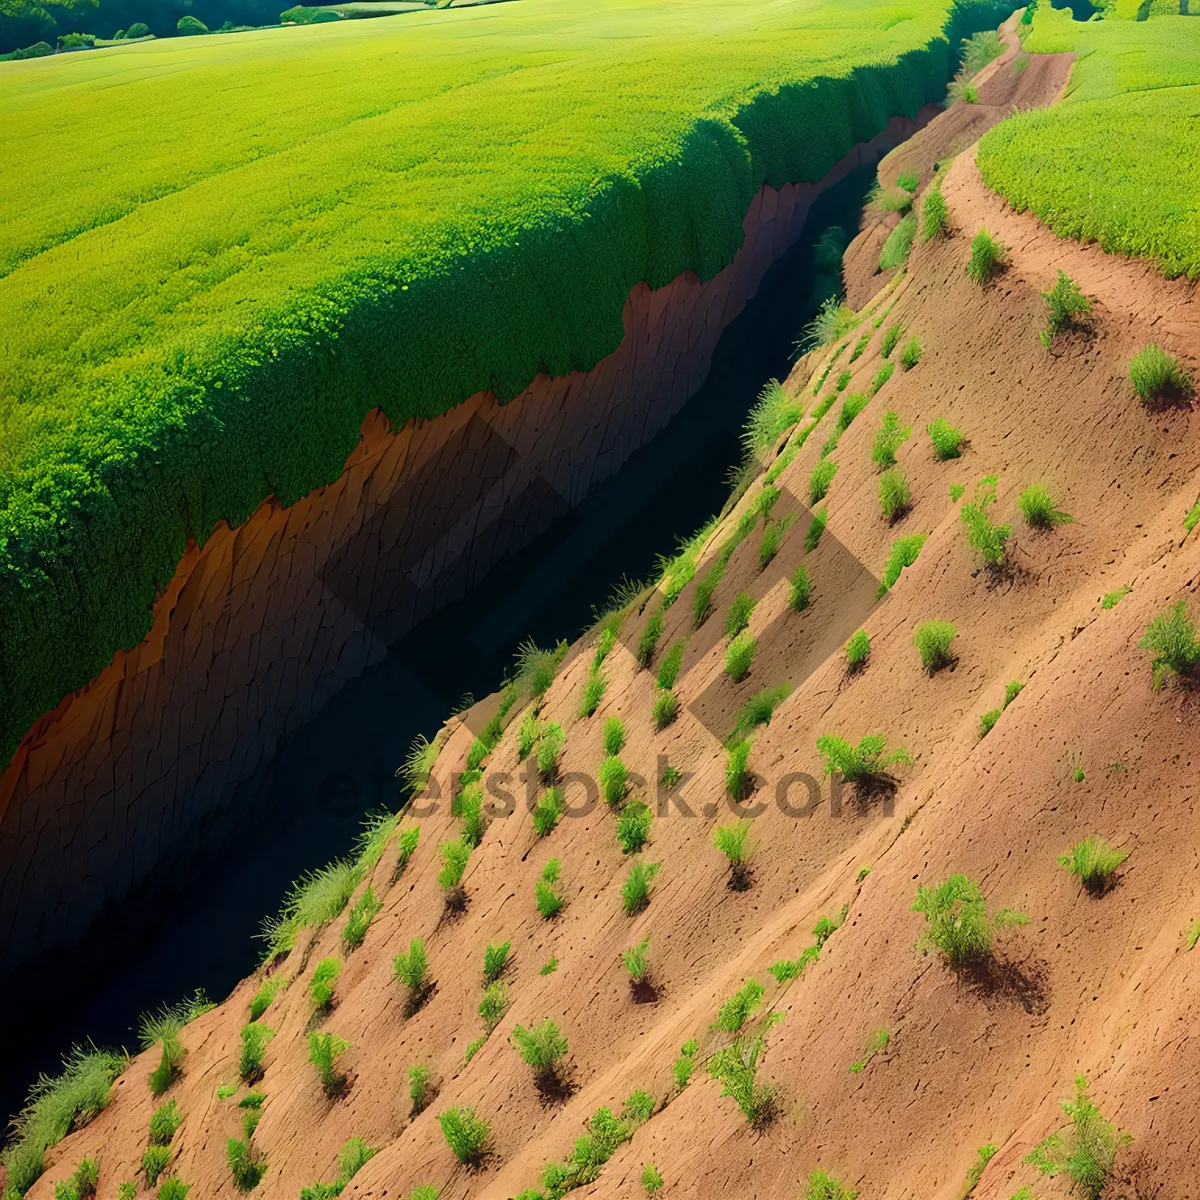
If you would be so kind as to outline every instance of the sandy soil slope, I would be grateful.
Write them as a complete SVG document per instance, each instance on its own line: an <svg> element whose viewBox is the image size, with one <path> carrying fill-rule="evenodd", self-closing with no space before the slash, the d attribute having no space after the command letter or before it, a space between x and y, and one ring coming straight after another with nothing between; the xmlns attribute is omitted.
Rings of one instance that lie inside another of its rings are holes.
<svg viewBox="0 0 1200 1200"><path fill-rule="evenodd" d="M492 821L466 872L467 912L448 919L435 881L438 842L458 829L445 803L424 819L416 857L395 883L391 847L371 880L384 906L344 968L325 1027L349 1040L345 1098L326 1100L306 1056L307 985L317 960L339 950L340 920L302 941L275 969L294 981L263 1018L277 1033L267 1051L264 1116L254 1139L269 1163L256 1197L293 1197L316 1178L333 1179L338 1145L353 1134L380 1148L343 1194L397 1199L429 1183L444 1197L508 1198L536 1185L541 1165L566 1155L592 1113L644 1087L660 1106L578 1197L640 1197L642 1164L657 1164L667 1199L801 1197L808 1171L826 1169L872 1200L958 1200L979 1146L999 1146L973 1196L1004 1200L1025 1183L1040 1200L1069 1195L1062 1180L1042 1182L1021 1159L1064 1120L1057 1104L1082 1071L1104 1113L1134 1137L1107 1199L1194 1200L1200 1131L1200 950L1185 952L1185 930L1200 914L1200 689L1152 686L1148 657L1137 644L1151 618L1181 597L1200 610L1200 530L1185 535L1182 519L1200 492L1200 412L1189 403L1149 410L1129 386L1128 359L1151 339L1200 368L1200 295L1194 285L1059 239L986 193L966 152L945 179L952 236L915 245L907 274L890 288L845 395L865 390L880 366L879 341L895 321L923 343L920 363L896 372L839 439L826 536L802 560L814 584L810 609L790 611L786 573L800 560L807 513L788 530L779 563L759 573L757 529L734 553L707 623L690 637L679 684L680 720L659 733L650 718L656 683L628 652L654 608L631 614L605 669L610 685L595 717L577 717L595 635L572 648L542 706L568 733L560 769L596 776L606 717L624 719L628 767L653 782L663 755L690 775L681 792L693 812L657 818L644 858L663 864L647 910L628 918L619 894L628 867L603 804L538 839L525 807ZM193 1184L192 1199L234 1196L224 1142L240 1128L236 1100L218 1101L216 1087L232 1081L254 978L186 1030L184 1075L171 1091L184 1114L171 1171ZM779 1119L754 1131L701 1066L682 1092L670 1067L687 1038L699 1040L701 1062L729 1039L710 1028L721 1003L753 975L784 1020L769 1032L759 1078L778 1087ZM923 919L911 910L916 888L966 871L997 908L1020 908L1031 923L998 935L991 971L960 977L914 948ZM146 1083L155 1055L141 1054L117 1083L110 1108L54 1149L32 1200L47 1200L83 1155L100 1156L102 1200L137 1170L153 1105ZM755 738L749 765L760 777L753 886L733 892L711 831L728 820L722 741L747 697L785 679L795 688ZM809 811L781 811L776 786L793 771L823 779L817 736L877 733L912 753L891 803L847 794L835 814L827 781ZM980 570L948 487L998 475L996 519L1013 525L1008 572ZM508 1040L513 1027L551 1017L569 1038L573 1094L546 1106ZM911 482L913 507L893 526L881 518L871 442L886 409L913 431L897 455ZM476 1010L485 944L512 939L508 1014L466 1067L463 1049L483 1031ZM1102 836L1131 852L1112 891L1098 898L1081 891L1056 857L1085 836ZM1043 290L1063 268L1096 300L1091 324L1042 349ZM475 1172L457 1166L438 1129L437 1113L467 1103L492 1122L492 1154ZM741 589L760 597L750 623L760 642L748 678L735 686L723 675L723 613ZM415 936L425 937L437 992L410 1017L390 961ZM815 921L848 904L847 919L801 978L779 988L766 967L809 946ZM837 403L783 475L777 515L807 499L809 474L842 406ZM932 617L956 623L955 664L931 677L912 646L915 623ZM970 237L984 224L1008 246L1008 267L984 290L965 277ZM1032 482L1045 483L1074 521L1042 534L1024 526L1015 499ZM923 552L880 604L871 599L894 537L928 533ZM656 999L637 1004L618 954L649 934ZM565 909L552 923L538 917L533 885L548 858L561 858ZM924 426L938 416L962 427L969 441L960 460L935 462ZM425 1113L410 1117L405 1070L417 1061L432 1065L440 1094ZM835 346L802 360L787 387L807 404ZM667 612L660 653L692 627L694 581ZM434 771L442 790L464 765L471 733L453 731ZM838 648L860 624L872 637L869 666L852 677ZM1027 685L983 741L978 722L1016 678ZM519 773L514 723L491 758L488 771ZM849 1070L878 1028L892 1039L860 1074ZM1123 585L1133 589L1114 609L1101 609L1099 597ZM711 541L715 548L749 500Z"/></svg>

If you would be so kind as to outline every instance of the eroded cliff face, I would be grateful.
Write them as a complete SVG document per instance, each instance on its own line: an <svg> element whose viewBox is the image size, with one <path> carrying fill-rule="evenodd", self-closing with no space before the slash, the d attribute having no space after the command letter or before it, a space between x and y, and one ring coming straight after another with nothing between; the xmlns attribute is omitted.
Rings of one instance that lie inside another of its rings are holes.
<svg viewBox="0 0 1200 1200"><path fill-rule="evenodd" d="M479 393L435 420L393 430L378 412L365 420L361 440L338 480L286 509L270 498L240 528L219 527L202 547L190 546L156 608L151 634L33 726L0 780L0 942L8 968L77 941L105 905L119 902L156 870L186 860L190 833L230 803L234 787L274 754L282 742L425 615L459 598L503 557L527 544L664 426L705 380L717 339L754 293L771 263L795 242L815 196L904 140L939 110L928 105L915 120L893 119L883 133L852 151L819 183L760 189L744 219L745 242L732 264L705 283L688 272L658 291L638 284L624 304L624 339L617 350L586 373L537 378L520 397L501 407L490 393Z"/></svg>

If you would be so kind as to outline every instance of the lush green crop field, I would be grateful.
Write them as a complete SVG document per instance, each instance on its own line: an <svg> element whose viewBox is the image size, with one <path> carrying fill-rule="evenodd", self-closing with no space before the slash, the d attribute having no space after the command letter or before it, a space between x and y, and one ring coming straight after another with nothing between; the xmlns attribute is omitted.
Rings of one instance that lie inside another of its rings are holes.
<svg viewBox="0 0 1200 1200"><path fill-rule="evenodd" d="M1156 15L1143 22L1116 20L1075 23L1067 11L1046 7L1038 9L1025 49L1045 53L1078 51L1067 95L1059 107L1022 114L992 129L981 141L978 160L984 180L1020 210L1031 210L1061 236L1098 242L1106 251L1153 258L1167 276L1200 277L1200 18Z"/></svg>
<svg viewBox="0 0 1200 1200"><path fill-rule="evenodd" d="M189 533L203 540L219 518L238 523L272 492L287 503L337 476L366 412L379 405L394 422L439 413L485 386L510 399L540 370L589 368L620 342L622 301L639 279L658 287L688 268L708 278L733 258L747 204L760 184L817 179L855 143L943 92L959 37L998 22L1012 7L998 0L550 0L332 24L180 39L4 65L0 101L6 168L0 175L0 305L5 369L0 397L0 740L5 757L30 721L146 633L153 598L170 578Z"/></svg>

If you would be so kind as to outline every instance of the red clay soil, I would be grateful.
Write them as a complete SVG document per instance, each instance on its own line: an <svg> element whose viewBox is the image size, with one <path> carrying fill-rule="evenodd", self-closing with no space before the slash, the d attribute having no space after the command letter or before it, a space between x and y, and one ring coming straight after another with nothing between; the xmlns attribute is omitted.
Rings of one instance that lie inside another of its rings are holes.
<svg viewBox="0 0 1200 1200"><path fill-rule="evenodd" d="M1071 53L1052 55L1027 55L1021 49L1018 34L1020 15L1017 11L999 29L1005 50L974 77L972 84L977 90L977 104L959 99L881 161L878 174L882 190L892 189L901 173L916 172L923 187L931 181L939 164L973 146L987 130L1015 111L1049 106L1059 99L1066 84L1075 55ZM876 203L866 209L860 231L848 248L843 262L847 305L860 310L896 271L879 272L878 261L885 240L900 219L898 213L882 211Z"/></svg>
<svg viewBox="0 0 1200 1200"><path fill-rule="evenodd" d="M1026 1183L1040 1200L1068 1197L1065 1179L1042 1180L1021 1160L1066 1120L1057 1104L1083 1072L1103 1113L1134 1138L1104 1199L1195 1200L1200 1127L1200 950L1185 952L1185 930L1200 914L1200 688L1152 687L1149 655L1137 646L1150 619L1181 597L1200 610L1200 529L1186 536L1182 521L1200 492L1200 413L1188 403L1148 410L1129 385L1129 357L1151 340L1200 368L1200 301L1195 283L1162 281L1147 267L1062 240L987 194L966 154L944 180L952 235L915 243L908 272L888 293L846 394L865 390L881 364L878 344L893 322L922 342L920 363L893 375L839 439L825 537L802 559L814 586L809 609L789 609L787 574L799 559L808 516L790 526L777 564L759 574L760 523L733 554L708 620L690 639L678 685L680 719L660 733L650 719L656 681L621 644L603 664L608 686L595 717L577 717L595 634L573 647L541 707L568 732L562 770L596 775L606 717L624 719L629 769L654 781L662 754L691 775L682 792L694 813L657 818L645 859L663 864L646 911L625 917L619 892L628 868L604 805L538 839L526 808L492 821L466 872L467 912L447 920L437 883L437 844L457 831L446 804L422 819L420 848L395 884L393 842L371 881L384 907L344 966L326 1028L349 1040L345 1098L326 1100L306 1054L311 970L323 955L340 953L341 919L308 936L275 969L292 982L262 1018L277 1034L267 1049L263 1119L253 1139L269 1163L255 1196L293 1200L302 1185L334 1177L338 1147L353 1134L380 1149L342 1194L395 1200L428 1183L443 1197L500 1200L537 1186L541 1166L568 1154L592 1113L644 1087L661 1106L578 1197L640 1197L642 1164L656 1163L666 1199L802 1197L809 1171L826 1170L871 1200L960 1200L979 1147L999 1146L973 1194L976 1200L1005 1200ZM217 1086L236 1082L238 1037L257 978L186 1029L183 1077L170 1089L184 1116L170 1170L193 1185L191 1200L235 1196L224 1141L240 1130L236 1100L218 1100ZM915 947L924 919L911 910L916 890L958 871L980 882L990 907L1023 910L1030 924L997 935L990 971L961 977ZM147 1052L116 1083L110 1108L52 1150L32 1200L47 1200L84 1155L99 1156L102 1200L137 1173L152 1109ZM752 887L734 892L711 830L728 820L722 742L743 700L785 677L796 687L754 739L749 766L761 777ZM766 985L765 1006L785 1016L768 1034L758 1080L778 1088L778 1119L755 1131L702 1065L730 1036L710 1029L721 1003L750 976ZM812 810L797 787L790 817L775 802L776 784L792 771L823 779L817 736L878 733L912 754L891 804L847 794L835 815L826 781ZM554 1018L569 1038L573 1095L546 1107L508 1039L514 1026ZM992 575L974 557L948 487L999 476L994 520L1012 525L1008 570ZM913 432L897 454L912 486L912 509L892 527L881 517L871 441L887 409ZM485 944L512 939L511 1009L468 1066L463 1051L484 1030L477 1015ZM1061 266L1096 298L1091 324L1042 349L1043 290ZM1130 851L1114 888L1099 898L1082 891L1056 857L1091 835ZM436 1114L465 1103L492 1123L492 1152L478 1170L459 1168L440 1134ZM749 625L760 641L748 678L735 685L724 675L724 613L740 589L760 596ZM411 1017L390 962L416 936L425 938L437 992ZM842 406L838 401L781 476L777 516L808 497L808 479ZM814 923L848 904L848 918L801 977L779 988L766 967L809 946ZM970 237L983 222L1009 247L1006 271L984 289L966 278ZM916 623L933 617L956 624L953 667L927 674L912 643ZM894 537L921 532L929 541L886 598L864 615ZM1042 482L1074 522L1037 533L1020 519L1017 494ZM657 1000L636 1004L618 954L648 934ZM554 922L538 917L533 885L550 857L561 858L565 908ZM811 407L814 381L860 332L800 363L787 387ZM405 1071L421 1061L432 1066L440 1092L427 1112L410 1117ZM924 427L939 416L964 429L963 457L937 463ZM464 766L471 733L452 730L434 771L443 789ZM692 629L694 581L667 612L660 652ZM859 624L872 639L867 669L851 676L838 648ZM699 1067L681 1093L671 1065L689 1037L700 1041ZM1018 678L1027 685L983 741L978 720ZM486 768L517 774L516 717ZM882 1027L891 1041L859 1074L849 1069ZM633 646L658 601L627 617L622 640ZM752 500L749 495L723 524L697 574ZM1133 590L1108 611L1099 598L1123 586Z"/></svg>

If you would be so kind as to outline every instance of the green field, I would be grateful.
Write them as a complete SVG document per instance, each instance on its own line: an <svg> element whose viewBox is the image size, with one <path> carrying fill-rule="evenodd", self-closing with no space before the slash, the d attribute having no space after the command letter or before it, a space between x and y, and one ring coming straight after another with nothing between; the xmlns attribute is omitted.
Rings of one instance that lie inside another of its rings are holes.
<svg viewBox="0 0 1200 1200"><path fill-rule="evenodd" d="M1059 107L1022 114L992 129L981 141L978 160L983 179L1021 211L1029 209L1061 236L1097 242L1107 251L1154 259L1165 275L1200 277L1200 18L1157 14L1142 22L1121 20L1075 23L1067 11L1046 7L1038 9L1025 49L1040 53L1078 51L1066 98Z"/></svg>
<svg viewBox="0 0 1200 1200"><path fill-rule="evenodd" d="M590 367L620 342L623 299L639 279L658 287L688 268L708 278L733 258L747 204L760 184L817 179L855 143L943 92L960 36L995 24L1012 8L1001 0L845 0L524 0L475 8L191 38L4 64L0 111L7 155L0 181L0 305L5 366L0 407L0 740L6 757L31 721L147 632L153 598L171 577L189 534L203 540L220 518L239 524L272 492L288 503L337 476L367 411L380 406L394 422L440 413L483 387L511 399L538 373Z"/></svg>

